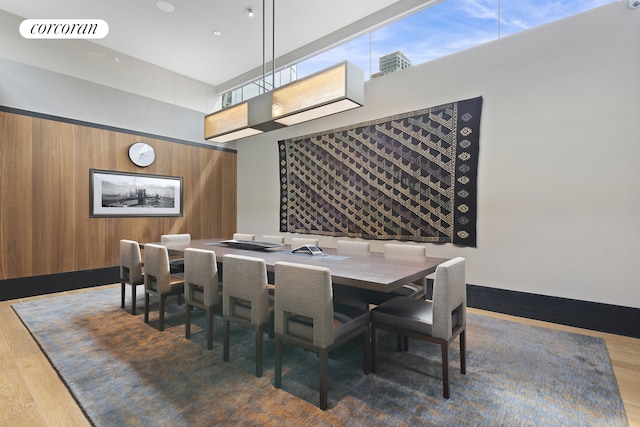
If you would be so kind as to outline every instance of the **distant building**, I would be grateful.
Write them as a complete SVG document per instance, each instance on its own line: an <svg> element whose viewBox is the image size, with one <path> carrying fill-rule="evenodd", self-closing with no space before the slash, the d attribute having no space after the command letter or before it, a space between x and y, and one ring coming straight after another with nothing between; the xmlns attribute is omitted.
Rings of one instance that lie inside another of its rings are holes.
<svg viewBox="0 0 640 427"><path fill-rule="evenodd" d="M400 51L396 51L396 52L383 56L379 58L379 67L380 71L378 73L372 74L371 78L375 78L395 71L411 67L412 65L411 61Z"/></svg>

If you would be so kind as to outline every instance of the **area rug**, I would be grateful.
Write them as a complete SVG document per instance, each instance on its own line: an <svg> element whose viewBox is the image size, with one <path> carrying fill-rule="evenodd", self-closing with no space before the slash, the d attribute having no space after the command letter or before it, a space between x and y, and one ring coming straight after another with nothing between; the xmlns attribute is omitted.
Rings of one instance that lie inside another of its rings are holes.
<svg viewBox="0 0 640 427"><path fill-rule="evenodd" d="M273 387L273 341L265 337L265 371L261 378L255 378L253 333L239 327L231 327L231 361L222 361L222 323L219 315L215 317L214 350L207 351L203 314L194 310L192 338L185 339L183 306L169 302L165 332L157 331L157 309L151 313L149 325L144 323L142 314L133 315L119 307L120 291L118 286L107 286L86 292L53 297L14 304L13 308L33 335L92 423L97 426L193 426L222 425L369 426L435 425L462 426L624 426L628 424L605 342L598 338L541 328L469 313L467 374L461 376L457 340L451 352L451 399L442 398L440 350L437 345L411 340L409 352L395 352L396 336L380 333L378 373L364 375L361 368L361 350L357 343L332 355L330 362L329 410L318 409L317 358L313 353L285 345L282 390ZM143 311L141 297L138 302L138 314Z"/></svg>

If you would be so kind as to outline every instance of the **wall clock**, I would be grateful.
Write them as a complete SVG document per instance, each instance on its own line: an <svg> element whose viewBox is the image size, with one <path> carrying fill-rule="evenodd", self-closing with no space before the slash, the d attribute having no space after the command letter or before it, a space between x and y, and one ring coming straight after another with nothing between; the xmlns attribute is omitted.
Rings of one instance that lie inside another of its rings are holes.
<svg viewBox="0 0 640 427"><path fill-rule="evenodd" d="M146 143L140 142L136 142L129 147L129 157L134 164L140 167L147 167L151 165L155 160L155 152L153 147Z"/></svg>

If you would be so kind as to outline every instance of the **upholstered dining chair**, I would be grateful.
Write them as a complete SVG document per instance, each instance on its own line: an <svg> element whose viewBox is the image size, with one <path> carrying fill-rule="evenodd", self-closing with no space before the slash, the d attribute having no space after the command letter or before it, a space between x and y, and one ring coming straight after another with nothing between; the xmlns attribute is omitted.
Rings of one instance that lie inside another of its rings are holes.
<svg viewBox="0 0 640 427"><path fill-rule="evenodd" d="M233 236L233 240L239 240L250 241L255 240L255 236L254 234L238 233L234 233Z"/></svg>
<svg viewBox="0 0 640 427"><path fill-rule="evenodd" d="M305 245L311 245L318 246L318 239L313 238L309 238L293 237L291 240L290 244L292 248L293 249Z"/></svg>
<svg viewBox="0 0 640 427"><path fill-rule="evenodd" d="M349 240L336 240L336 250L338 254L345 255L354 254L352 255L363 254L368 254L370 251L370 243L365 241Z"/></svg>
<svg viewBox="0 0 640 427"><path fill-rule="evenodd" d="M213 347L213 323L214 311L221 306L221 301L216 256L214 251L192 248L186 248L184 252L184 287L185 309L185 336L188 340L191 336L191 311L194 307L205 311L207 318L207 349L211 350Z"/></svg>
<svg viewBox="0 0 640 427"><path fill-rule="evenodd" d="M145 289L145 301L144 322L149 323L149 315L150 297L159 298L159 331L164 330L165 310L165 301L167 297L176 295L180 304L184 291L184 285L183 278L170 275L170 271L168 251L165 246L153 244L145 244L145 273L144 277Z"/></svg>
<svg viewBox="0 0 640 427"><path fill-rule="evenodd" d="M223 273L223 322L224 326L223 339L223 358L224 362L229 362L230 338L230 324L233 323L255 331L256 377L262 377L263 361L263 336L265 329L272 325L271 319L273 312L270 304L267 286L267 273L265 261L260 258L228 254L223 257L224 268Z"/></svg>
<svg viewBox="0 0 640 427"><path fill-rule="evenodd" d="M274 235L263 235L262 237L262 241L274 243L284 244L285 242L285 238L284 236Z"/></svg>
<svg viewBox="0 0 640 427"><path fill-rule="evenodd" d="M165 244L180 243L189 243L191 239L191 235L188 233L181 234L169 234L161 235L161 243ZM171 258L170 263L171 273L175 274L178 273L182 273L184 270L184 258Z"/></svg>
<svg viewBox="0 0 640 427"><path fill-rule="evenodd" d="M363 341L363 372L368 375L370 365L369 352L369 311L352 306L345 306L334 304L330 269L324 267L285 262L276 262L275 267L275 306L274 310L275 342L275 375L274 384L277 389L282 387L282 346L283 342L297 346L316 353L319 357L319 407L324 411L328 406L328 355L330 351L360 336Z"/></svg>
<svg viewBox="0 0 640 427"><path fill-rule="evenodd" d="M437 266L435 275L433 297L432 301L416 299L404 296L399 296L376 307L371 312L372 373L376 371L377 366L377 330L381 329L393 332L401 335L435 343L441 346L442 362L443 395L447 400L450 396L449 375L449 351L451 343L459 336L460 350L460 368L462 374L466 374L466 292L465 259L460 256Z"/></svg>
<svg viewBox="0 0 640 427"><path fill-rule="evenodd" d="M121 308L125 308L125 291L126 285L131 286L131 314L136 315L136 287L140 285L144 285L144 278L143 265L139 243L136 241L124 239L120 241L120 271L121 293Z"/></svg>

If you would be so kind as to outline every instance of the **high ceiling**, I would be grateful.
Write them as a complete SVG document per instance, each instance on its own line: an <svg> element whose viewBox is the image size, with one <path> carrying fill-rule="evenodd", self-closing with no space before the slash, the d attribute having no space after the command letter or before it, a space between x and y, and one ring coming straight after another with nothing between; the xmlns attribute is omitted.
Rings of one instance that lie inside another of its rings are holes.
<svg viewBox="0 0 640 427"><path fill-rule="evenodd" d="M262 74L263 52L267 62L272 58L272 34L275 34L276 63L278 67L294 63L319 51L423 8L435 1L423 0L275 0L275 32L272 27L272 0L266 0L266 10L263 15L263 0L167 0L174 8L173 12L162 11L155 0L0 0L0 9L26 19L102 19L109 24L109 32L106 38L91 41L120 53L134 57L224 90L252 79ZM254 16L249 18L248 9L254 10ZM221 35L215 36L213 31L219 31ZM336 58L337 62L346 58Z"/></svg>

